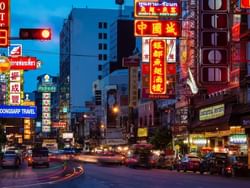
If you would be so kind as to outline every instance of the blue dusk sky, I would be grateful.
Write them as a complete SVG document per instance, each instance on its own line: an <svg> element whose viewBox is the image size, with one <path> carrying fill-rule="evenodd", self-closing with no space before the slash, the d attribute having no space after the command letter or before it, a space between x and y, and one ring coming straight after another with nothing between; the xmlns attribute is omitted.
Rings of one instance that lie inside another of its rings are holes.
<svg viewBox="0 0 250 188"><path fill-rule="evenodd" d="M10 14L11 22L11 37L17 37L19 34L19 28L25 28L48 27L52 29L52 41L39 41L31 40L27 41L21 40L11 40L10 43L15 44L23 44L23 56L33 56L42 61L42 67L38 70L26 71L24 79L24 92L31 92L36 90L37 80L37 76L46 73L55 76L59 76L59 35L62 28L63 20L67 18L72 8L90 8L113 9L118 9L119 6L115 4L115 0L11 0ZM133 0L125 0L125 5L133 5ZM6 49L0 49L0 53L6 53Z"/></svg>

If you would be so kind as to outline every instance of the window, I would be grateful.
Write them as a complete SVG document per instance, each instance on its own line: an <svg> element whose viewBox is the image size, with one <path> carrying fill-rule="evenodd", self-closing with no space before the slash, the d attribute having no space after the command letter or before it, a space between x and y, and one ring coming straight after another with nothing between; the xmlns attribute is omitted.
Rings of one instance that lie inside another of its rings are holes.
<svg viewBox="0 0 250 188"><path fill-rule="evenodd" d="M98 24L98 28L102 28L102 22L99 22Z"/></svg>
<svg viewBox="0 0 250 188"><path fill-rule="evenodd" d="M107 44L103 44L103 49L106 50L107 50Z"/></svg>
<svg viewBox="0 0 250 188"><path fill-rule="evenodd" d="M102 54L99 54L98 56L98 60L102 60Z"/></svg>
<svg viewBox="0 0 250 188"><path fill-rule="evenodd" d="M107 54L104 54L103 56L103 60L107 60Z"/></svg>
<svg viewBox="0 0 250 188"><path fill-rule="evenodd" d="M107 28L107 22L103 22L103 28Z"/></svg>
<svg viewBox="0 0 250 188"><path fill-rule="evenodd" d="M98 66L98 71L102 71L102 65L100 63Z"/></svg>
<svg viewBox="0 0 250 188"><path fill-rule="evenodd" d="M100 42L98 45L98 49L101 50L102 50L102 44Z"/></svg>
<svg viewBox="0 0 250 188"><path fill-rule="evenodd" d="M102 33L98 33L98 39L102 39Z"/></svg>
<svg viewBox="0 0 250 188"><path fill-rule="evenodd" d="M103 33L103 39L107 39L107 33Z"/></svg>

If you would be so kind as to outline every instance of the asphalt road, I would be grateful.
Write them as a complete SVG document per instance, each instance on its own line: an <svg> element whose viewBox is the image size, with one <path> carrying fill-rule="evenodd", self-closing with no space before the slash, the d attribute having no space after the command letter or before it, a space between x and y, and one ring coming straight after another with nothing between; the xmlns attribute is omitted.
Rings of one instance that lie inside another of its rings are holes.
<svg viewBox="0 0 250 188"><path fill-rule="evenodd" d="M66 182L62 182L58 184L42 186L48 188L84 188L82 187L89 188L250 188L250 178L230 178L213 175L206 175L208 174L201 175L198 173L195 174L192 172L183 173L183 172L170 171L162 169L154 169L150 170L144 169L130 169L126 167L122 166L99 166L95 164L85 164L85 174L79 177Z"/></svg>

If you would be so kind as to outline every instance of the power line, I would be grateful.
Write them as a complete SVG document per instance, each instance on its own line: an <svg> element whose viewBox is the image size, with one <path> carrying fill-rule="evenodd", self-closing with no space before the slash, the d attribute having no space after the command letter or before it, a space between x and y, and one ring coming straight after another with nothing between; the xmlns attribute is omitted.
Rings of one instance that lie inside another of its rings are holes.
<svg viewBox="0 0 250 188"><path fill-rule="evenodd" d="M52 51L35 50L26 49L22 51L29 52L34 52L44 54L59 55L68 55L72 56L85 57L95 58L99 56L95 55L80 54L65 53L52 52Z"/></svg>

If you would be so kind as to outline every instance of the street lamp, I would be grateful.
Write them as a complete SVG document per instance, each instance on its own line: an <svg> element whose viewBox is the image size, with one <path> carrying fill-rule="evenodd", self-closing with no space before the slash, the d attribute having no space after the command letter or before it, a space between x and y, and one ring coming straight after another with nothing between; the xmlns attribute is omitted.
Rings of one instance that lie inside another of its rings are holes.
<svg viewBox="0 0 250 188"><path fill-rule="evenodd" d="M119 112L119 108L116 106L114 106L113 109L112 109L115 114L117 114Z"/></svg>

